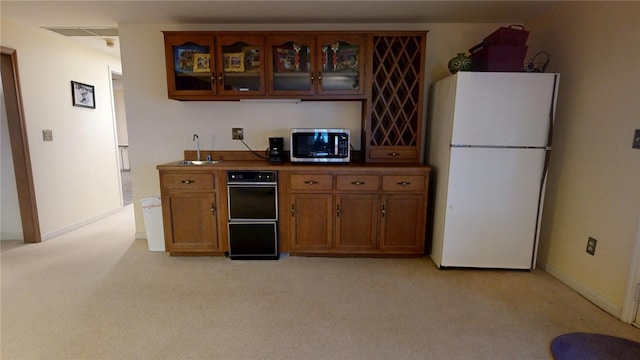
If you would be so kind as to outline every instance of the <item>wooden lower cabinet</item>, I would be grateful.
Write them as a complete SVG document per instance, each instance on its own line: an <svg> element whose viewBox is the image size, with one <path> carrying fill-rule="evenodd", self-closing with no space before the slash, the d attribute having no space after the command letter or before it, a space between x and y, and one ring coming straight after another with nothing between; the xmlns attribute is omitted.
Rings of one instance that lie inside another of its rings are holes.
<svg viewBox="0 0 640 360"><path fill-rule="evenodd" d="M368 252L376 251L376 233L378 210L378 194L336 194L336 202L335 231L334 235L336 251L349 253Z"/></svg>
<svg viewBox="0 0 640 360"><path fill-rule="evenodd" d="M382 215L380 223L380 249L384 251L392 253L397 252L404 253L408 252L415 253L424 253L424 231L426 214L425 201L424 197L419 195L382 194Z"/></svg>
<svg viewBox="0 0 640 360"><path fill-rule="evenodd" d="M366 174L336 174L329 178L327 174L306 174L296 173L291 175L290 201L291 211L290 251L292 255L381 255L424 256L424 242L426 218L426 203L428 175L408 175L396 174L388 175Z"/></svg>
<svg viewBox="0 0 640 360"><path fill-rule="evenodd" d="M429 169L425 166L343 166L321 167L283 165L279 170L279 213L278 228L280 251L294 255L353 256L424 256L425 232ZM173 255L225 255L228 249L226 169L222 167L212 170L202 167L180 169L169 166L159 166L164 230L166 251Z"/></svg>
<svg viewBox="0 0 640 360"><path fill-rule="evenodd" d="M290 245L291 251L301 251L311 253L323 253L332 250L332 235L333 207L332 194L316 193L310 193L306 194L291 194L291 210L292 216L290 233L292 237Z"/></svg>
<svg viewBox="0 0 640 360"><path fill-rule="evenodd" d="M168 223L165 223L165 234L167 234L165 244L169 252L214 252L220 249L220 243L218 237L216 206L217 202L214 193L202 194L194 193L196 194L171 194L164 197L163 202L163 209L167 216Z"/></svg>
<svg viewBox="0 0 640 360"><path fill-rule="evenodd" d="M217 195L215 183L216 174L208 173L171 172L167 173L160 172L161 183L163 222L165 241L165 250L172 255L193 254L223 254L225 250L221 241L218 223L219 219L219 212Z"/></svg>

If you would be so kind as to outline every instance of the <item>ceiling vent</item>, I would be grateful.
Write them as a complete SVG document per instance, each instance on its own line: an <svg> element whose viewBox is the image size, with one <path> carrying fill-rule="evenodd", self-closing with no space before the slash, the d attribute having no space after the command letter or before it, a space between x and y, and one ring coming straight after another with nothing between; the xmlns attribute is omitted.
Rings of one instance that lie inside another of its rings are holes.
<svg viewBox="0 0 640 360"><path fill-rule="evenodd" d="M115 37L119 36L118 28L108 27L45 27L43 28L57 33L66 36L76 36L99 37Z"/></svg>

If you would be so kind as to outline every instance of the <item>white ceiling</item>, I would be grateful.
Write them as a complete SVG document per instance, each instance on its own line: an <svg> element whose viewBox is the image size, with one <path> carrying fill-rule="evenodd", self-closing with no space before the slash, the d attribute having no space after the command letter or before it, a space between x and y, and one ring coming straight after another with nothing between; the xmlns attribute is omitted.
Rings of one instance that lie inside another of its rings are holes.
<svg viewBox="0 0 640 360"><path fill-rule="evenodd" d="M532 1L519 0L513 1L486 1L482 0L460 1L411 0L407 1L372 0L338 0L328 1L306 0L238 0L228 1L218 0L200 1L180 0L130 1L62 1L2 0L0 4L0 15L4 18L32 27L115 27L123 23L186 24L307 24L346 23L376 24L381 23L522 23L557 4L560 0ZM103 38L72 38L119 57L117 38L115 48L107 48Z"/></svg>

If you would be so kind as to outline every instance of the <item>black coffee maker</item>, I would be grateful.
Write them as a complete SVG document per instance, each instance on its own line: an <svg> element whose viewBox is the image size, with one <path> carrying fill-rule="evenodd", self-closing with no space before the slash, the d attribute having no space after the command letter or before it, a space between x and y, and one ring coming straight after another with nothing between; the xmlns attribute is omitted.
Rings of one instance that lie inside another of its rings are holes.
<svg viewBox="0 0 640 360"><path fill-rule="evenodd" d="M268 150L269 156L269 161L274 162L283 162L283 146L284 142L282 137L269 137L269 146Z"/></svg>

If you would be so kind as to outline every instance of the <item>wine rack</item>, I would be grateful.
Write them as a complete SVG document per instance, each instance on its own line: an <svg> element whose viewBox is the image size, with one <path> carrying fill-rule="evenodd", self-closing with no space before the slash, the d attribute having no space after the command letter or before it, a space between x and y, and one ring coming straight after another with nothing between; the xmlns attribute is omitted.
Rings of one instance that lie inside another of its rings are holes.
<svg viewBox="0 0 640 360"><path fill-rule="evenodd" d="M419 162L421 145L423 114L424 69L426 38L426 33L411 34L400 33L394 34L373 35L372 58L371 100L367 150L367 162Z"/></svg>

